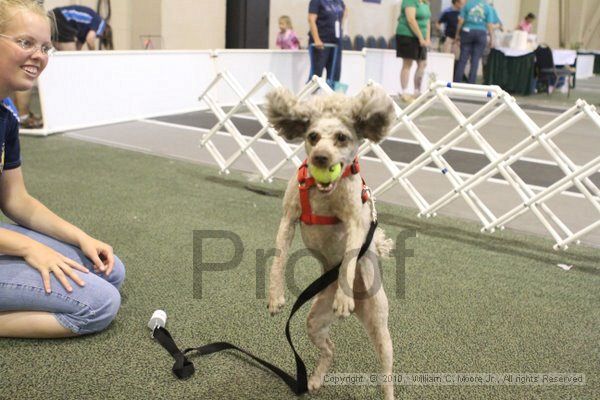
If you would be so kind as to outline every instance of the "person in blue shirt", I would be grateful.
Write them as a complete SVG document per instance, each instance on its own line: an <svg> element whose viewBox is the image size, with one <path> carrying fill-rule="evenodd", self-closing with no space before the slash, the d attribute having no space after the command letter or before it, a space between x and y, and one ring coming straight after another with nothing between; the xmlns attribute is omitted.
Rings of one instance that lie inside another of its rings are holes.
<svg viewBox="0 0 600 400"><path fill-rule="evenodd" d="M56 34L53 41L58 50L80 50L86 43L90 51L96 49L96 39L100 38L101 44L112 49L112 31L110 27L102 17L89 7L74 5L72 6L59 7L52 10L56 24Z"/></svg>
<svg viewBox="0 0 600 400"><path fill-rule="evenodd" d="M125 277L124 265L114 254L111 246L93 237L56 215L27 192L21 167L19 128L17 118L2 102L0 106L0 211L16 224L0 224L0 337L49 338L75 336L93 333L105 329L115 317L120 307L119 289ZM47 65L52 50L50 17L39 3L29 0L1 0L0 5L0 99L6 98L9 93L31 89L34 82ZM65 196L74 196L74 193L61 193Z"/></svg>
<svg viewBox="0 0 600 400"><path fill-rule="evenodd" d="M343 24L348 14L346 6L343 0L310 0L308 14L309 28L309 51L311 62L311 75L322 76L324 68L327 70L327 79L330 84L339 81L341 76ZM334 45L338 47L331 47L326 45Z"/></svg>
<svg viewBox="0 0 600 400"><path fill-rule="evenodd" d="M439 19L437 25L438 29L441 30L442 23L444 26L444 41L442 47L442 52L447 53L453 52L453 46L455 43L455 38L457 30L459 14L461 9L464 5L464 0L452 0L452 5L445 10L444 10Z"/></svg>
<svg viewBox="0 0 600 400"><path fill-rule="evenodd" d="M467 62L470 60L471 65L468 78L469 83L474 84L476 80L478 67L487 44L487 32L489 31L492 45L494 41L494 34L492 20L492 13L486 0L468 0L466 4L461 10L455 40L459 41L461 54L455 71L454 82L462 82L462 80Z"/></svg>

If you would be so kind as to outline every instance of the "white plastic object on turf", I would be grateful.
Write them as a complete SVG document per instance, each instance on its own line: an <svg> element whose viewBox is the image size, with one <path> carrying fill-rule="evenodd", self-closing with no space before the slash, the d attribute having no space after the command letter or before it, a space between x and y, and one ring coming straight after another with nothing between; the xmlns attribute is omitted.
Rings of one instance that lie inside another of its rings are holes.
<svg viewBox="0 0 600 400"><path fill-rule="evenodd" d="M561 264L557 264L557 266L566 271L569 271L573 266L574 265Z"/></svg>
<svg viewBox="0 0 600 400"><path fill-rule="evenodd" d="M152 331L153 331L157 328L166 326L167 316L167 315L165 311L159 309L154 312L148 323L148 328Z"/></svg>

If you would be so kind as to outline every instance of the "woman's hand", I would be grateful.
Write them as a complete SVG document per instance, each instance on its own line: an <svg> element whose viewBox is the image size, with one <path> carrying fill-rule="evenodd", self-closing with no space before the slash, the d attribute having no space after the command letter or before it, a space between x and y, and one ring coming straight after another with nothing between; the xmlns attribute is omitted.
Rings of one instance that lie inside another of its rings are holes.
<svg viewBox="0 0 600 400"><path fill-rule="evenodd" d="M84 287L85 283L76 273L75 269L84 273L89 273L88 269L73 260L64 256L51 248L40 243L36 242L32 246L27 252L24 259L29 265L38 270L42 277L44 288L47 293L51 293L50 276L52 272L58 280L68 292L72 292L72 287L67 278L67 276L80 286Z"/></svg>
<svg viewBox="0 0 600 400"><path fill-rule="evenodd" d="M431 41L428 39L419 39L419 43L421 47L430 47L431 45Z"/></svg>
<svg viewBox="0 0 600 400"><path fill-rule="evenodd" d="M114 257L113 248L108 244L86 235L84 238L79 240L79 246L87 258L89 258L93 263L95 273L104 272L106 276L109 276L113 269L114 265Z"/></svg>

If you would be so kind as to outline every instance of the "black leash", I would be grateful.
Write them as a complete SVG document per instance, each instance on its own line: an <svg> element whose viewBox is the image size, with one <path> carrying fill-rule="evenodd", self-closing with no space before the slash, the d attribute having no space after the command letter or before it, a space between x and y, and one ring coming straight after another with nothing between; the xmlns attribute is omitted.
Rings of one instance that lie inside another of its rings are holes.
<svg viewBox="0 0 600 400"><path fill-rule="evenodd" d="M303 305L336 280L341 266L341 263L328 271L308 286L300 295L292 307L291 312L286 324L285 332L287 340L294 354L296 365L296 379L276 366L228 342L217 342L194 348L187 348L181 351L174 341L168 330L163 327L156 327L153 331L153 337L168 351L175 361L172 370L178 379L186 379L193 375L195 371L194 364L185 356L190 352L196 351L199 355L207 355L229 349L238 350L273 372L283 380L297 396L308 392L306 366L293 345L290 332L290 323L293 316ZM376 219L371 224L364 243L359 252L357 260L365 254L371 244L377 225Z"/></svg>

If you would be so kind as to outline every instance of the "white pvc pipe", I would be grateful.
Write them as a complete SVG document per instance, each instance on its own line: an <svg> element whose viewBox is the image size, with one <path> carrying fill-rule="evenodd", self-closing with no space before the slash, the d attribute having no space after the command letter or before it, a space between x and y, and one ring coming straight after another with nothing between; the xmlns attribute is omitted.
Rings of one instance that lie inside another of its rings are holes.
<svg viewBox="0 0 600 400"><path fill-rule="evenodd" d="M231 136L237 143L239 147L244 148L246 141L244 137L230 120L226 120L224 126ZM259 171L264 178L268 172L267 168L257 155L251 147L244 152L253 163ZM223 110L219 107L216 104L209 96L205 96L204 100L209 106L215 115L221 120L225 119L225 114Z"/></svg>
<svg viewBox="0 0 600 400"><path fill-rule="evenodd" d="M489 99L487 100L497 97L497 93L490 91L469 90L467 89L455 89L443 88L443 93L450 96L450 95L454 96L454 95L471 97Z"/></svg>
<svg viewBox="0 0 600 400"><path fill-rule="evenodd" d="M498 170L504 178L515 190L524 201L533 195L533 191L526 184L509 166L506 166L504 161L500 161L497 165ZM467 131L471 137L479 146L490 161L495 162L499 159L498 154L493 148L485 139L470 123L466 125ZM531 206L532 211L544 226L551 231L554 237L560 237L536 206ZM562 228L567 234L570 233L564 224L548 207L544 207L545 212L550 216L552 220ZM448 100L448 107L452 107L457 115L462 115L458 109ZM495 216L489 216L492 221L495 219Z"/></svg>
<svg viewBox="0 0 600 400"><path fill-rule="evenodd" d="M555 251L560 248L567 249L567 245L577 240L581 237L595 229L600 227L600 219L582 229L576 233L565 239L557 243L554 247Z"/></svg>
<svg viewBox="0 0 600 400"><path fill-rule="evenodd" d="M459 194L455 192L466 190L486 180L495 173L496 168L499 163L505 161L509 165L515 162L524 154L529 153L540 144L534 139L545 131L546 126L553 126L565 119L569 118L571 114L576 114L572 119L568 120L552 130L546 137L552 137L583 118L583 114L577 114L577 110L574 106L573 108L565 112L530 136L517 144L508 150L499 157L497 161L489 164L465 181L460 187L453 191L447 193L431 205L429 211L434 212L441 207L453 200Z"/></svg>
<svg viewBox="0 0 600 400"><path fill-rule="evenodd" d="M232 78L229 74L225 73L220 75L222 78L241 98L239 102L227 112L223 120L218 121L209 132L210 136L211 136L217 131L221 129L225 122L229 120L245 103L247 99L248 99L255 93L265 84L266 78L263 76L251 90L245 95L238 93L235 89L233 85Z"/></svg>
<svg viewBox="0 0 600 400"><path fill-rule="evenodd" d="M447 82L439 81L434 84L438 87L443 87L456 89L477 90L486 91L490 91L497 94L505 93L502 88L496 85L483 85L463 83L453 82Z"/></svg>
<svg viewBox="0 0 600 400"><path fill-rule="evenodd" d="M572 180L591 171L600 166L600 156L590 161L577 171L573 172L559 180L547 188L511 210L500 217L493 223L497 226L503 225L514 217L513 216L524 208L527 208L534 204L543 202L558 193L563 191L567 188L572 185Z"/></svg>

